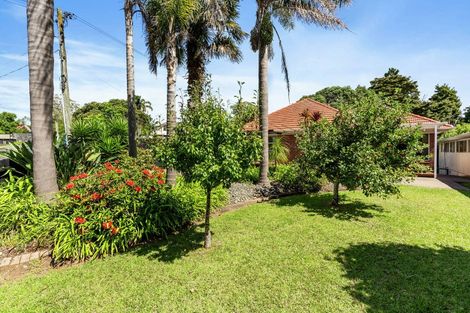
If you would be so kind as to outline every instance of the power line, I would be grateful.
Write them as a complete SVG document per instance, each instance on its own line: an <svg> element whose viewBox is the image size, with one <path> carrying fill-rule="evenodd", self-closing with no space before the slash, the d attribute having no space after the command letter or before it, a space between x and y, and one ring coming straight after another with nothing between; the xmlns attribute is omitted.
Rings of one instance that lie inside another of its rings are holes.
<svg viewBox="0 0 470 313"><path fill-rule="evenodd" d="M28 64L26 64L16 69L10 71L6 73L0 75L0 79L6 77L23 69L28 67ZM54 53L56 53L60 50L55 50ZM27 54L27 52L23 54L23 55Z"/></svg>
<svg viewBox="0 0 470 313"><path fill-rule="evenodd" d="M4 1L14 5L26 8L26 5L21 3L15 2L17 1L8 0L4 0Z"/></svg>
<svg viewBox="0 0 470 313"><path fill-rule="evenodd" d="M85 25L98 32L107 37L115 42L120 44L126 47L126 43L110 34L102 29L82 18L76 14L69 12L65 12L68 13L71 18L74 18ZM134 48L134 51L143 56L146 57L146 54Z"/></svg>

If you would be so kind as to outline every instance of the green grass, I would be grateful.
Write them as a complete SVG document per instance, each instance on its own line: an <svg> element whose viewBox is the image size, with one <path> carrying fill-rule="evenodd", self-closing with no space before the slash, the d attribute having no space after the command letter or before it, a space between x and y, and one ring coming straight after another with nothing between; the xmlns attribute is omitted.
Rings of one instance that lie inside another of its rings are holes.
<svg viewBox="0 0 470 313"><path fill-rule="evenodd" d="M213 219L214 247L206 252L202 247L202 229L195 228L157 244L140 247L128 253L72 267L53 270L43 276L32 276L0 287L0 312L408 312L470 312L470 194L449 190L403 187L402 198L366 198L357 192L342 193L345 203L338 209L328 208L329 195L299 196L282 199L277 202L259 204L225 214Z"/></svg>

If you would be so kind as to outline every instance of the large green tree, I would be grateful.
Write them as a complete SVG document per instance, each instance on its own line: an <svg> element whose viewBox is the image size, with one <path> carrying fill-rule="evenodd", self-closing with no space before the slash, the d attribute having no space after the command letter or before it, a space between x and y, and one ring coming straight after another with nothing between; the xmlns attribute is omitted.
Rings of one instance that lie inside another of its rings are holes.
<svg viewBox="0 0 470 313"><path fill-rule="evenodd" d="M260 142L256 135L245 133L223 108L223 101L209 94L202 102L196 101L191 108L183 109L181 121L176 127L175 136L170 139L167 152L171 165L181 173L187 181L198 181L206 192L205 233L204 247L208 249L211 245L210 221L211 205L211 193L213 189L222 184L227 187L233 182L238 180L242 177L243 173L257 158L260 148Z"/></svg>
<svg viewBox="0 0 470 313"><path fill-rule="evenodd" d="M187 32L186 49L186 63L188 74L188 91L190 100L201 96L203 89L203 84L206 77L206 66L212 58L220 58L225 57L234 62L240 62L242 59L242 54L239 48L239 45L247 35L236 21L239 15L238 6L239 0L197 0L200 4L190 24Z"/></svg>
<svg viewBox="0 0 470 313"><path fill-rule="evenodd" d="M281 50L281 60L282 68L289 92L289 80L286 59L279 34L274 24L275 19L285 29L289 30L293 29L296 20L310 24L315 24L327 28L341 29L346 28L344 24L335 14L336 9L340 6L350 3L351 0L257 0L256 22L254 27L251 32L251 36L250 40L253 51L258 52L258 99L260 114L260 125L263 144L263 155L261 163L260 178L260 184L268 184L269 158L268 115L269 106L268 101L268 70L270 57L272 57L273 43L274 36L277 36Z"/></svg>
<svg viewBox="0 0 470 313"><path fill-rule="evenodd" d="M73 120L87 120L94 119L109 120L122 119L127 120L128 116L128 104L126 100L122 99L113 99L103 102L93 102L87 103L75 110L73 114ZM149 135L153 130L153 124L151 116L146 111L146 107L148 107L148 102L139 96L134 96L136 111L136 130L138 135Z"/></svg>
<svg viewBox="0 0 470 313"><path fill-rule="evenodd" d="M461 112L461 108L462 104L460 99L457 94L457 91L453 88L446 84L441 85L436 85L434 94L418 108L414 111L416 113L436 120L443 121L453 124L457 124L460 118Z"/></svg>
<svg viewBox="0 0 470 313"><path fill-rule="evenodd" d="M184 61L184 46L188 33L189 27L198 11L200 2L192 0L149 0L146 5L146 42L149 54L149 61L150 69L153 73L157 73L157 69L159 65L159 59L163 60L167 71L167 113L166 124L167 138L169 139L173 136L176 123L176 82L178 65ZM167 171L167 184L174 185L176 181L176 172L170 168Z"/></svg>
<svg viewBox="0 0 470 313"><path fill-rule="evenodd" d="M54 93L53 76L54 58L53 53L54 31L54 4L53 0L27 0L27 25L28 47L29 82L30 106L32 138L33 164L33 181L36 194L45 201L50 201L58 190L53 144L53 99Z"/></svg>
<svg viewBox="0 0 470 313"><path fill-rule="evenodd" d="M308 98L327 104L334 107L338 107L339 105L352 102L355 96L355 90L348 86L333 86L327 87L322 89L311 95L304 96L300 99Z"/></svg>
<svg viewBox="0 0 470 313"><path fill-rule="evenodd" d="M403 126L409 108L398 103L391 105L390 101L378 96L372 92L367 96L348 104L340 107L341 114L337 115L332 123L315 114L305 120L303 130L298 139L300 149L302 153L300 160L304 167L316 170L318 174L323 175L334 185L332 205L337 206L339 202L339 188L340 184L352 190L358 188L366 195L378 194L382 195L395 194L399 192L398 184L404 179L415 175L415 170L419 168L422 133L416 128Z"/></svg>
<svg viewBox="0 0 470 313"><path fill-rule="evenodd" d="M389 70L385 73L383 77L374 78L370 83L370 89L382 96L392 100L396 103L409 105L412 111L421 106L420 94L417 82L413 80L408 76L401 75L398 69L394 68L389 68Z"/></svg>
<svg viewBox="0 0 470 313"><path fill-rule="evenodd" d="M1 112L0 115L0 134L7 134L23 132L25 131L21 126L23 125L22 121L18 119L16 114L8 112Z"/></svg>
<svg viewBox="0 0 470 313"><path fill-rule="evenodd" d="M470 123L470 106L469 106L467 107L466 107L463 113L462 121L465 123Z"/></svg>

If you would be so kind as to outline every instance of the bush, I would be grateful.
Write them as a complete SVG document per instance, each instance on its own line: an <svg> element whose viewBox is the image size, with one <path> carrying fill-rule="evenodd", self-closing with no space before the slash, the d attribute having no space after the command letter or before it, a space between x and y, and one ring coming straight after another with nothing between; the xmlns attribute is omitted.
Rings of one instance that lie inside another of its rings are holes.
<svg viewBox="0 0 470 313"><path fill-rule="evenodd" d="M29 245L41 246L45 246L51 243L51 235L53 227L52 218L52 210L45 204L36 201L33 191L33 185L30 179L26 177L16 178L10 173L8 179L1 184L0 199L0 234L2 234L2 241L8 241L11 246L18 249L22 249Z"/></svg>
<svg viewBox="0 0 470 313"><path fill-rule="evenodd" d="M255 166L251 166L243 172L240 182L249 182L255 184L257 184L259 180L260 171L259 167Z"/></svg>
<svg viewBox="0 0 470 313"><path fill-rule="evenodd" d="M81 260L109 255L126 250L136 243L162 236L178 230L203 216L205 209L205 192L199 184L185 182L181 177L173 189L165 185L163 170L151 164L147 154L142 153L140 158L136 159L125 157L119 162L108 162L95 173L84 173L74 176L61 192L58 200L57 209L59 213L54 234L54 244L53 257L55 261L74 260ZM213 190L213 207L219 207L225 204L228 197L225 189L219 187Z"/></svg>
<svg viewBox="0 0 470 313"><path fill-rule="evenodd" d="M289 164L278 165L272 175L273 181L281 185L282 189L287 192L318 192L326 181L320 177L312 170L307 169L302 167L297 163L291 163Z"/></svg>
<svg viewBox="0 0 470 313"><path fill-rule="evenodd" d="M168 229L174 229L178 227L178 221L171 219L172 215L167 214L172 208L156 205L161 203L161 194L165 192L164 170L154 166L143 166L136 160L125 158L121 164L117 161L112 163L108 162L94 174L84 173L71 177L70 181L61 192L58 201L57 209L60 213L57 222L56 230L54 234L54 245L53 256L56 261L68 259L80 260L102 256L126 250L130 246L140 241L163 233Z"/></svg>

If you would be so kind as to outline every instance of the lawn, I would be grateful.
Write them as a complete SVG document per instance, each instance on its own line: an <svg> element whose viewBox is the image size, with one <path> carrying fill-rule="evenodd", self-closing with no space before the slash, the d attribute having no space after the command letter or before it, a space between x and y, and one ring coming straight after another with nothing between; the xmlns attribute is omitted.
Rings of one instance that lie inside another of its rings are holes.
<svg viewBox="0 0 470 313"><path fill-rule="evenodd" d="M470 194L449 190L403 187L402 198L367 198L357 192L341 193L345 203L338 209L329 208L330 195L294 196L269 203L257 204L213 218L213 248L207 251L202 248L202 229L196 227L160 243L141 247L127 253L77 266L52 270L41 276L32 276L0 286L0 312L408 312L470 312Z"/></svg>

